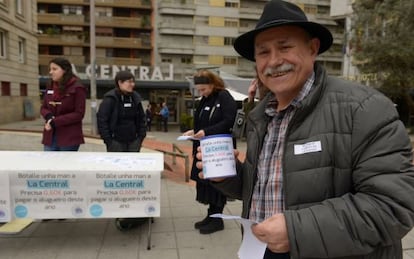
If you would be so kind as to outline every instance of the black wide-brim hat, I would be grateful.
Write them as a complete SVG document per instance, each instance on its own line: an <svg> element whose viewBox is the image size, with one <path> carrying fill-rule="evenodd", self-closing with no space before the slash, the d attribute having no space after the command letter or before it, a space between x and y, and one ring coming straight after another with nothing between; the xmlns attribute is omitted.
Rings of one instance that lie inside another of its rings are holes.
<svg viewBox="0 0 414 259"><path fill-rule="evenodd" d="M329 49L332 44L333 40L332 34L327 28L320 24L308 21L308 20L304 12L297 6L291 3L280 0L272 0L265 5L262 14L255 28L255 29L241 35L235 40L234 45L235 50L242 56L251 61L255 61L254 52L255 37L259 33L267 29L280 26L288 25L292 25L301 27L309 33L313 37L319 38L320 42L320 47L318 53L319 55Z"/></svg>

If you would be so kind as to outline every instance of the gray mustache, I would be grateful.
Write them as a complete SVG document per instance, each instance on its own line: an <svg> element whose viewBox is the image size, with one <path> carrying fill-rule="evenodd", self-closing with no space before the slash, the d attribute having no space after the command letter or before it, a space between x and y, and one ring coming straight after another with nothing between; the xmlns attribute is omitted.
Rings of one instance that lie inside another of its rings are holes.
<svg viewBox="0 0 414 259"><path fill-rule="evenodd" d="M294 65L290 64L282 64L282 65L275 67L267 67L265 71L264 72L265 75L268 76L277 73L285 72L290 70L294 68Z"/></svg>

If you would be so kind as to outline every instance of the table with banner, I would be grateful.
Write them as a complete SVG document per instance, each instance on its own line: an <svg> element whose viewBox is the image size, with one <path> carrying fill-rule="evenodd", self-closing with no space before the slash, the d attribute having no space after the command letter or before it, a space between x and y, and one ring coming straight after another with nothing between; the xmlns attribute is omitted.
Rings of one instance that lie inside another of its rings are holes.
<svg viewBox="0 0 414 259"><path fill-rule="evenodd" d="M0 222L8 222L14 219L22 218L43 219L86 218L109 218L146 217L150 219L160 216L160 174L163 169L163 154L156 152L152 153L148 152L137 153L77 152L7 151L0 151ZM148 244L151 230L149 221Z"/></svg>

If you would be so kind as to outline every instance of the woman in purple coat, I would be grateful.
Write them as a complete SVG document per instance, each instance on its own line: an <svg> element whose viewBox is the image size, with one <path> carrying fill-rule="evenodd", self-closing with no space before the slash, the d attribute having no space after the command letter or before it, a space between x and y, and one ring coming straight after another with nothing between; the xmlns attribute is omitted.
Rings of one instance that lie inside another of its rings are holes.
<svg viewBox="0 0 414 259"><path fill-rule="evenodd" d="M44 146L44 151L78 151L80 144L84 144L84 138L82 128L82 121L85 111L86 93L86 89L81 83L78 77L73 73L71 63L65 58L58 57L53 59L49 62L49 67L50 81L45 92L40 112L45 120L42 142Z"/></svg>

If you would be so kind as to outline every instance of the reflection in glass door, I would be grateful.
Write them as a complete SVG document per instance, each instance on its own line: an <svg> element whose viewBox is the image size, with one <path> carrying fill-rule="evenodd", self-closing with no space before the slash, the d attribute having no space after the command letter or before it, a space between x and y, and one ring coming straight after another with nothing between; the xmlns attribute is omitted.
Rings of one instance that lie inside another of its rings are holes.
<svg viewBox="0 0 414 259"><path fill-rule="evenodd" d="M150 92L150 102L153 103L157 104L157 106L161 107L162 103L166 101L169 111L169 122L172 123L178 123L178 117L177 113L178 109L178 97L179 91L173 90L154 90Z"/></svg>

